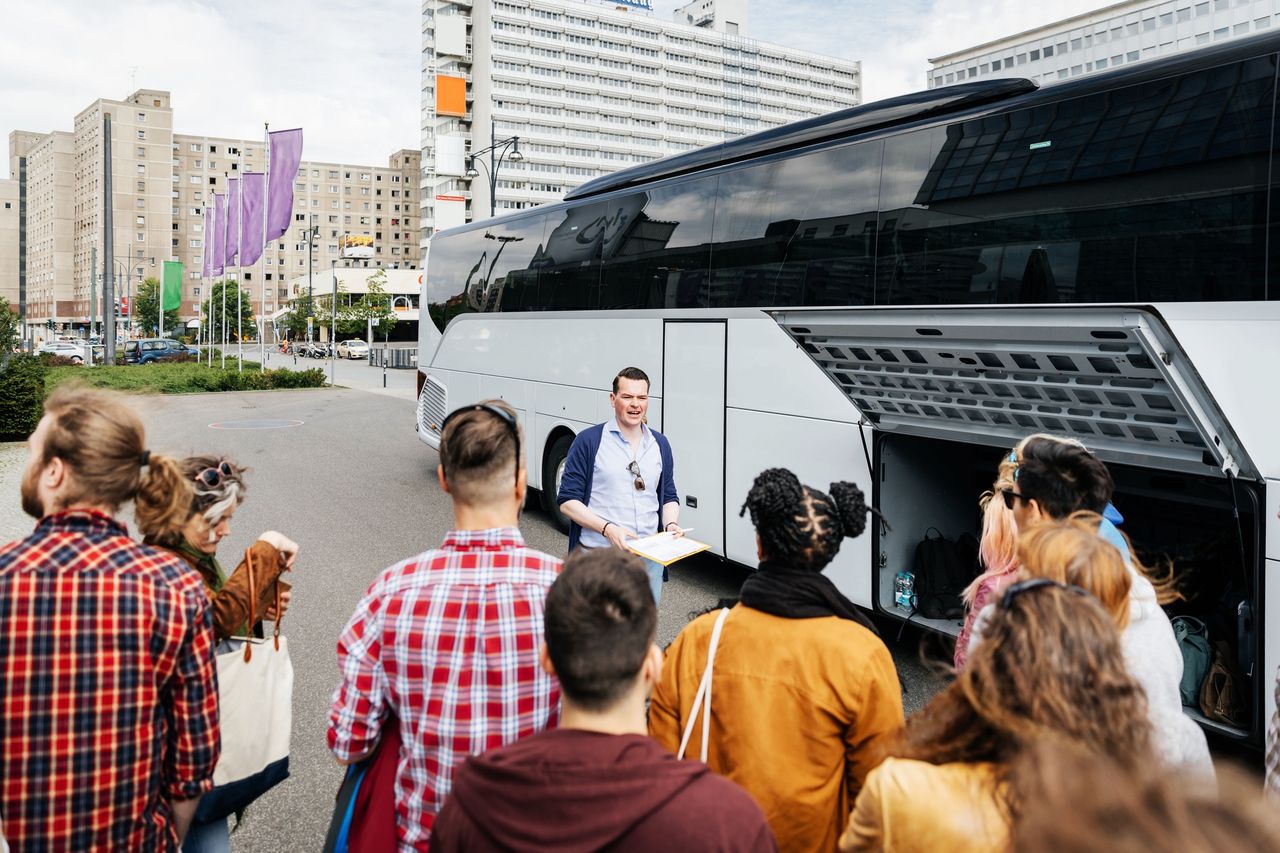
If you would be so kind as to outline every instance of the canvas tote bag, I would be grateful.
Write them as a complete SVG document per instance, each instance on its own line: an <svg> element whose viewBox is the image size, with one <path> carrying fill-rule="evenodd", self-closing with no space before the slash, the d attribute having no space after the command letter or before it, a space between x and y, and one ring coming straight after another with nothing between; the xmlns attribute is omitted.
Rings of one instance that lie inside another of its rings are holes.
<svg viewBox="0 0 1280 853"><path fill-rule="evenodd" d="M730 612L730 608L722 608L714 626L708 650L706 664L682 737L677 758L683 759L700 710L703 714L701 741L700 760L706 764L708 755L711 714L712 680L715 656L723 626Z"/></svg>
<svg viewBox="0 0 1280 853"><path fill-rule="evenodd" d="M247 549L245 559L249 582L250 611L244 620L251 636L233 638L233 642L221 646L217 658L221 744L220 757L214 771L214 790L202 797L195 820L201 823L217 820L237 812L288 777L292 713L293 670L286 637L280 636L279 610L280 596L278 585L275 592L277 617L272 638L253 638L251 628L258 599L258 590L251 550Z"/></svg>

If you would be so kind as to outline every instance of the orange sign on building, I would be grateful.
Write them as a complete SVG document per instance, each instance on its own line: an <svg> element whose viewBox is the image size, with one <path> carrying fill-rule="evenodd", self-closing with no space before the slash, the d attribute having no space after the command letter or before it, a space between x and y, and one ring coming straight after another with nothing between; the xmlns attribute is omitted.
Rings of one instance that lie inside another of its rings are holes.
<svg viewBox="0 0 1280 853"><path fill-rule="evenodd" d="M466 80L462 77L443 75L437 75L435 84L436 98L436 111L437 115L466 116Z"/></svg>

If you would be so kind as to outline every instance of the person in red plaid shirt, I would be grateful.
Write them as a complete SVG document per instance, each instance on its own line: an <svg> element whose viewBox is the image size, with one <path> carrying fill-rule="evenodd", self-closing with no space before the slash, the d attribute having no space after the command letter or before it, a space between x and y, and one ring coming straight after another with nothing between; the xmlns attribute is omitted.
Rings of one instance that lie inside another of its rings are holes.
<svg viewBox="0 0 1280 853"><path fill-rule="evenodd" d="M45 414L29 441L29 456L21 486L23 510L40 520L31 536L0 547L0 768L0 821L14 850L177 850L201 794L210 789L219 746L216 670L210 610L200 576L175 556L135 543L113 514L131 499L138 514L162 526L184 522L192 495L174 460L148 453L142 423L118 396L103 392L59 389L45 403Z"/></svg>
<svg viewBox="0 0 1280 853"><path fill-rule="evenodd" d="M388 568L373 582L338 641L338 661L342 676L330 714L327 744L340 763L351 764L371 753L389 716L398 717L401 740L395 786L396 827L400 850L428 850L432 822L450 790L453 770L463 759L554 726L559 718L559 684L539 664L545 596L560 570L560 560L526 547L517 526L527 487L521 435L514 411L497 399L455 411L443 423L438 478L453 500L455 525L439 547Z"/></svg>

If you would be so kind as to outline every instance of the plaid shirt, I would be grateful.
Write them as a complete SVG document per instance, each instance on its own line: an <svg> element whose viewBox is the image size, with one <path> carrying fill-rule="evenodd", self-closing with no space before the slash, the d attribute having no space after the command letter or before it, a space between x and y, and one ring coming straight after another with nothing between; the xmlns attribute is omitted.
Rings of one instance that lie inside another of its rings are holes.
<svg viewBox="0 0 1280 853"><path fill-rule="evenodd" d="M99 512L69 511L42 518L31 536L0 547L0 811L5 835L15 850L175 850L178 844L168 801L195 798L210 788L219 748L216 670L209 606L200 577L177 557L133 542L123 525Z"/></svg>
<svg viewBox="0 0 1280 853"><path fill-rule="evenodd" d="M402 744L395 787L397 823L401 849L427 850L432 822L449 792L454 767L466 758L556 725L559 713L559 686L539 665L545 595L559 573L560 561L527 547L516 527L476 531L451 531L440 547L389 568L373 583L338 641L338 660L343 679L335 694L328 733L329 748L344 762L368 753L376 743L384 716L393 712L400 719Z"/></svg>

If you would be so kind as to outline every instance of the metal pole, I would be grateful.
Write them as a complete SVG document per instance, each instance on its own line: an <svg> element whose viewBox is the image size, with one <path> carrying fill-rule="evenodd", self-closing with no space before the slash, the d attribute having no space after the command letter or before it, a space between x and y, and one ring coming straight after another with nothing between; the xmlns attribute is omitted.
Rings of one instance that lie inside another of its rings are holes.
<svg viewBox="0 0 1280 853"><path fill-rule="evenodd" d="M91 270L89 288L88 313L89 325L89 335L92 336L94 332L97 292L97 279L98 275L97 266L97 246L91 247Z"/></svg>
<svg viewBox="0 0 1280 853"><path fill-rule="evenodd" d="M306 232L306 237L308 256L308 316L314 316L313 297L313 267L312 263L313 247L313 234L315 213L310 213L308 217L308 226ZM308 327L308 342L311 342L311 325L309 322Z"/></svg>
<svg viewBox="0 0 1280 853"><path fill-rule="evenodd" d="M112 262L114 258L112 161L112 138L111 117L109 113L103 115L104 187L104 223L105 239L104 250L106 263L104 264L103 311L104 322L109 314L111 322L105 322L104 349L104 364L115 365L114 283L114 268ZM92 364L92 347L89 360Z"/></svg>
<svg viewBox="0 0 1280 853"><path fill-rule="evenodd" d="M237 265L237 368L238 372L243 372L243 358L242 297L244 285L243 278L242 260L243 246L243 217L244 213L243 154L239 152L238 157L239 167L239 189L237 201L237 253L236 257Z"/></svg>
<svg viewBox="0 0 1280 853"><path fill-rule="evenodd" d="M497 170L497 161L495 156L496 136L496 129L491 116L491 138L490 155L492 167L489 174L490 186L491 218L496 217L496 192Z"/></svg>
<svg viewBox="0 0 1280 853"><path fill-rule="evenodd" d="M269 124L264 121L264 141L263 156L264 188L262 202L262 221L263 221L261 262L260 303L260 372L265 372L266 353L265 342L265 332L267 319L266 310L266 285L267 247L266 243L267 223L267 204L269 197Z"/></svg>
<svg viewBox="0 0 1280 853"><path fill-rule="evenodd" d="M336 385L336 334L337 310L338 281L336 275L336 259L332 259L331 264L332 288L332 309L330 337L331 386Z"/></svg>
<svg viewBox="0 0 1280 853"><path fill-rule="evenodd" d="M225 357L228 344L228 326L225 315L226 307L225 291L227 284L227 275L225 255L219 259L223 265L223 287L221 293L221 302L220 313L222 328L222 333L221 337L222 349L220 361L220 367L225 370ZM227 219L230 213L228 203L220 222L220 228L225 232ZM228 187L229 174L224 171L224 192ZM225 238L222 243L225 247ZM229 203L229 190L227 194Z"/></svg>

